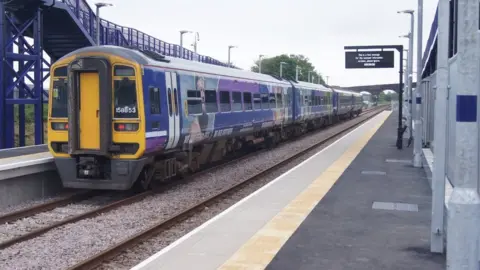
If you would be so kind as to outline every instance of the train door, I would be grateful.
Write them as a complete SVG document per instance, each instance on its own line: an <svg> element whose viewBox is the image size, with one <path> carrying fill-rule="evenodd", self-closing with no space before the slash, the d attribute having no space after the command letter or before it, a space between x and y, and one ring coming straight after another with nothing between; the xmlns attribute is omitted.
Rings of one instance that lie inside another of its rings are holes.
<svg viewBox="0 0 480 270"><path fill-rule="evenodd" d="M80 149L89 150L100 150L100 121L99 117L100 103L100 95L99 76L98 72L79 72L79 98L80 96L79 105L79 137Z"/></svg>
<svg viewBox="0 0 480 270"><path fill-rule="evenodd" d="M168 140L167 144L166 149L171 149L176 147L180 138L179 101L178 97L179 93L177 85L177 74L173 72L165 72L166 91L168 112Z"/></svg>

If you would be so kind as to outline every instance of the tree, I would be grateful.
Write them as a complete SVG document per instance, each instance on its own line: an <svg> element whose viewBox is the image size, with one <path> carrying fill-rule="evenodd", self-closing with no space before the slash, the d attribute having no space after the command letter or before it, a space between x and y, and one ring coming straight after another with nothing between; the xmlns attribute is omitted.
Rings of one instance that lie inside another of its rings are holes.
<svg viewBox="0 0 480 270"><path fill-rule="evenodd" d="M313 82L318 84L319 78L321 84L326 84L323 78L319 72L315 71L315 68L308 58L302 55L289 55L283 54L270 58L266 58L262 59L262 73L276 76L280 76L280 63L282 62L287 63L283 65L282 73L282 77L286 79L295 79L296 71L296 65L300 68L298 75L298 80L308 82L308 72L311 71L310 74L311 78L313 75ZM251 71L255 72L259 72L259 60L257 60L251 68Z"/></svg>

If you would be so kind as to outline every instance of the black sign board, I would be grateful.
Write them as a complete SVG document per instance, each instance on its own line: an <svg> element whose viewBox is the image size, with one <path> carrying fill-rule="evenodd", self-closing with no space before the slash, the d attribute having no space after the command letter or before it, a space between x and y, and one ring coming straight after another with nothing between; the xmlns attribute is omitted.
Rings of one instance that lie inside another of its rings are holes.
<svg viewBox="0 0 480 270"><path fill-rule="evenodd" d="M362 68L394 68L394 51L346 51L345 58L345 68L349 69Z"/></svg>

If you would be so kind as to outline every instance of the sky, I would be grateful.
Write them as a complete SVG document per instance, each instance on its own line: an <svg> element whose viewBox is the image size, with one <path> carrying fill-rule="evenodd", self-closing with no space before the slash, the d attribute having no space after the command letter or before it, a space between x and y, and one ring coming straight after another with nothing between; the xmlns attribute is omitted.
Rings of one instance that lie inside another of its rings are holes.
<svg viewBox="0 0 480 270"><path fill-rule="evenodd" d="M198 53L226 62L228 57L228 45L234 45L239 47L232 49L231 58L233 64L243 69L249 69L260 54L272 57L281 54L302 54L308 57L319 72L327 76L329 85L352 86L373 84L394 83L398 82L398 53L396 53L395 69L345 70L344 45L403 45L408 47L408 39L398 37L410 32L410 14L397 14L398 10L417 9L417 0L242 0L136 0L102 0L115 5L101 9L101 17L117 24L137 29L166 42L179 44L179 30L199 31ZM424 0L423 47L425 47L438 0ZM192 50L193 34L185 34L184 39L184 46ZM416 44L417 28L415 15L414 70L416 72ZM87 0L92 7L96 0Z"/></svg>

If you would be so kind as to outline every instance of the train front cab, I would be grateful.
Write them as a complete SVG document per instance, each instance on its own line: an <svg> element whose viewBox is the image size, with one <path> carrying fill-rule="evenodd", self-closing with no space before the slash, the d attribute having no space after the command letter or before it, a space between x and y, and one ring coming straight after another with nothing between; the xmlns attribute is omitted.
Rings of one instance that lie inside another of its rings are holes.
<svg viewBox="0 0 480 270"><path fill-rule="evenodd" d="M138 64L112 55L88 53L90 54L73 56L58 61L51 67L51 90L49 100L48 148L52 154L64 187L71 188L128 190L141 173L144 166L148 160L141 157L145 148L143 102L137 102L143 100L141 70Z"/></svg>

